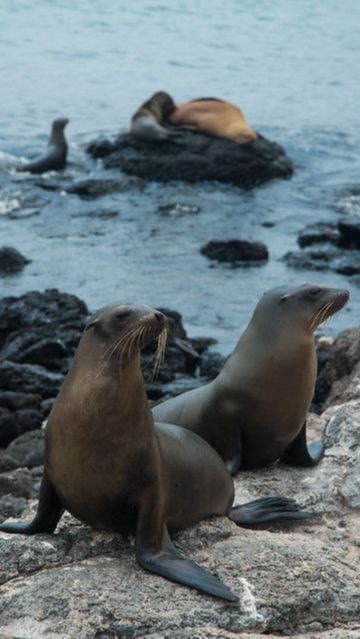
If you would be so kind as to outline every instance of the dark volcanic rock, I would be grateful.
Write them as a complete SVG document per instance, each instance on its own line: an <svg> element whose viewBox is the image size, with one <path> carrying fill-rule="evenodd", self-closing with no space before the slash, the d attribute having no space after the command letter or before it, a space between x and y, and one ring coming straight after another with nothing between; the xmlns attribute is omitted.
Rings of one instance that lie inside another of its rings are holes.
<svg viewBox="0 0 360 639"><path fill-rule="evenodd" d="M2 391L0 394L0 407L8 408L14 410L19 410L27 408L39 408L41 403L41 395L10 391Z"/></svg>
<svg viewBox="0 0 360 639"><path fill-rule="evenodd" d="M139 190L143 188L143 184L140 178L135 177L126 177L119 179L107 179L103 180L99 179L87 179L76 182L66 189L67 193L71 194L75 194L85 198L94 198L114 193L120 193L128 191L134 188Z"/></svg>
<svg viewBox="0 0 360 639"><path fill-rule="evenodd" d="M340 235L340 245L347 248L352 249L360 249L360 218L355 216L351 217L345 218L338 222L338 228Z"/></svg>
<svg viewBox="0 0 360 639"><path fill-rule="evenodd" d="M291 251L285 254L283 258L287 265L297 269L330 270L342 274L351 276L360 273L360 250L345 251L330 245L323 245L319 249L305 249L301 251Z"/></svg>
<svg viewBox="0 0 360 639"><path fill-rule="evenodd" d="M294 171L294 165L281 147L259 135L258 139L251 143L240 145L224 139L209 136L188 131L175 140L164 140L151 143L134 139L131 135L122 134L113 142L101 140L93 142L86 149L94 157L103 157L105 168L118 168L129 174L148 179L164 182L178 180L193 183L205 180L210 181L214 180L238 185L248 189L274 178L290 178Z"/></svg>
<svg viewBox="0 0 360 639"><path fill-rule="evenodd" d="M316 382L315 399L318 405L327 406L353 399L353 396L360 397L360 327L345 330L338 336L330 350L325 366L321 368Z"/></svg>
<svg viewBox="0 0 360 639"><path fill-rule="evenodd" d="M0 275L10 275L22 271L25 265L32 261L23 256L18 250L11 247L4 247L6 246L0 248Z"/></svg>
<svg viewBox="0 0 360 639"><path fill-rule="evenodd" d="M329 270L348 276L357 276L360 272L360 221L354 216L339 221L337 225L324 223L319 223L307 226L298 236L298 244L305 250L301 251L290 251L282 258L289 266L300 269ZM309 248L314 244L319 244L318 248Z"/></svg>
<svg viewBox="0 0 360 639"><path fill-rule="evenodd" d="M7 408L0 407L0 447L6 446L19 434L14 416L10 412Z"/></svg>
<svg viewBox="0 0 360 639"><path fill-rule="evenodd" d="M297 241L300 247L304 247L319 243L328 242L337 246L340 237L340 233L335 224L327 223L320 223L322 222L306 226L299 234Z"/></svg>
<svg viewBox="0 0 360 639"><path fill-rule="evenodd" d="M19 364L8 361L2 361L0 364L0 377L2 388L8 390L16 392L17 389L21 389L21 392L26 392L34 394L41 394L43 398L53 397L57 394L63 378L61 374L51 372L41 366L26 364Z"/></svg>
<svg viewBox="0 0 360 639"><path fill-rule="evenodd" d="M82 330L88 312L85 304L75 296L59 292L57 289L48 289L44 293L36 292L31 292L19 297L6 297L0 300L0 348L10 334L18 330L31 328L41 326L51 326L54 332L62 325Z"/></svg>
<svg viewBox="0 0 360 639"><path fill-rule="evenodd" d="M0 496L11 494L16 497L22 497L29 498L31 495L31 475L28 469L24 468L19 468L9 472L0 474Z"/></svg>
<svg viewBox="0 0 360 639"><path fill-rule="evenodd" d="M44 452L44 432L42 429L24 433L10 444L5 452L13 458L23 467L33 468L43 464Z"/></svg>
<svg viewBox="0 0 360 639"><path fill-rule="evenodd" d="M224 262L263 262L268 260L269 255L266 245L260 242L252 242L244 240L231 240L229 241L210 241L201 248L201 253L209 258Z"/></svg>

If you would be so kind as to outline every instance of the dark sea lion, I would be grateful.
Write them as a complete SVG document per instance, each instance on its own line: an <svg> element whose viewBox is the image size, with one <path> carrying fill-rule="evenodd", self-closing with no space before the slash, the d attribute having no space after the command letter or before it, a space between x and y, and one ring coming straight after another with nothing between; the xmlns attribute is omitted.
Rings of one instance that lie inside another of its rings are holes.
<svg viewBox="0 0 360 639"><path fill-rule="evenodd" d="M45 432L45 462L37 513L33 521L28 523L5 523L0 526L0 531L28 534L53 532L65 508L84 523L99 529L109 529L119 532L136 532L136 558L145 569L217 597L233 602L238 599L220 580L181 554L171 543L169 532L185 527L211 514L228 514L233 521L243 525L285 518L299 519L308 516L291 500L276 498L260 499L230 510L234 496L233 482L218 454L197 435L179 427L167 424L155 425L145 391L140 364L140 350L157 336L164 348L166 328L164 315L147 307L131 305L115 305L104 308L92 317L83 334L69 372L64 381L50 415Z"/></svg>
<svg viewBox="0 0 360 639"><path fill-rule="evenodd" d="M127 133L141 140L148 141L165 140L178 137L180 133L166 128L163 125L169 118L171 114L176 108L174 101L168 93L161 91L155 93L152 97L141 105L131 119L131 126Z"/></svg>
<svg viewBox="0 0 360 639"><path fill-rule="evenodd" d="M176 109L172 111L168 117L168 120L171 124L189 127L201 133L231 140L240 144L244 144L253 141L257 138L257 134L248 124L243 113L240 108L226 101L213 97L211 98L201 98L185 103L176 105Z"/></svg>
<svg viewBox="0 0 360 639"><path fill-rule="evenodd" d="M48 142L47 152L41 156L33 160L18 168L17 170L37 174L52 170L61 170L66 167L67 149L67 144L64 133L64 130L69 121L67 118L60 118L53 121L51 132Z"/></svg>
<svg viewBox="0 0 360 639"><path fill-rule="evenodd" d="M292 289L285 286L273 289L264 295L256 307L253 317L217 378L207 385L185 393L156 406L153 410L154 418L160 422L170 422L187 428L199 435L215 449L226 463L230 472L234 475L240 469L258 468L280 459L288 464L307 467L315 465L323 457L324 445L320 442L306 443L306 419L308 408L313 396L317 372L317 361L314 342L314 332L320 324L343 307L349 299L348 291L306 284Z"/></svg>

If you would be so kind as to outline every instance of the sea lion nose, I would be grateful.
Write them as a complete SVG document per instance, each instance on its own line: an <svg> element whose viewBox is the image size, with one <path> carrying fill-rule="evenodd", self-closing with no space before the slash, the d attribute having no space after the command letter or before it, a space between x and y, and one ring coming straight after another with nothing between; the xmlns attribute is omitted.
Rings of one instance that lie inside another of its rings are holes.
<svg viewBox="0 0 360 639"><path fill-rule="evenodd" d="M165 317L164 314L159 311L155 311L154 314L158 322L161 323L165 321Z"/></svg>

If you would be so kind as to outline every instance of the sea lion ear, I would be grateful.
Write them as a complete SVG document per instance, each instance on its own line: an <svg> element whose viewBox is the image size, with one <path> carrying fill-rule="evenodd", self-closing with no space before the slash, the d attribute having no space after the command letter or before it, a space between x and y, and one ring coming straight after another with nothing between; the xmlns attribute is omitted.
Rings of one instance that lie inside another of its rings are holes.
<svg viewBox="0 0 360 639"><path fill-rule="evenodd" d="M284 303L288 298L289 296L290 295L286 294L284 295L280 298L279 303L280 304Z"/></svg>
<svg viewBox="0 0 360 639"><path fill-rule="evenodd" d="M86 324L85 331L87 331L92 328L95 328L99 323L99 318L96 318L88 324L87 325Z"/></svg>

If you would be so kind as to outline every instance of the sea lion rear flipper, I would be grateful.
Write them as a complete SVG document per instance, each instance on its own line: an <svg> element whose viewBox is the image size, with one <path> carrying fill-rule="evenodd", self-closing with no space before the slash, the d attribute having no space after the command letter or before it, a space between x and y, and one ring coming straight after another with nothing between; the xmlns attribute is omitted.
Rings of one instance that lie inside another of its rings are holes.
<svg viewBox="0 0 360 639"><path fill-rule="evenodd" d="M232 602L238 602L238 597L232 593L230 589L212 574L181 554L172 544L165 523L162 524L160 534L154 534L154 524L157 528L156 518L143 516L139 512L136 542L136 551L137 561L144 569L173 581L196 589L207 594Z"/></svg>
<svg viewBox="0 0 360 639"><path fill-rule="evenodd" d="M53 532L64 511L64 509L44 469L40 490L39 500L37 512L34 519L30 522L8 523L0 524L0 532L17 533L29 535L39 533L49 533Z"/></svg>
<svg viewBox="0 0 360 639"><path fill-rule="evenodd" d="M311 513L301 510L299 505L293 499L277 497L270 497L266 498L261 498L233 508L229 514L229 518L239 525L244 526L264 523L286 519L303 519L311 517Z"/></svg>
<svg viewBox="0 0 360 639"><path fill-rule="evenodd" d="M318 441L312 442L309 444L306 443L306 422L305 422L300 432L283 456L282 455L281 461L290 465L304 467L311 467L316 465L323 457L325 450L324 442Z"/></svg>

